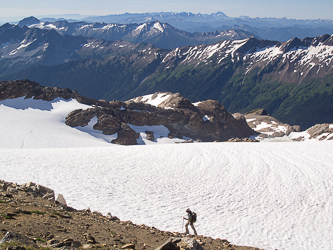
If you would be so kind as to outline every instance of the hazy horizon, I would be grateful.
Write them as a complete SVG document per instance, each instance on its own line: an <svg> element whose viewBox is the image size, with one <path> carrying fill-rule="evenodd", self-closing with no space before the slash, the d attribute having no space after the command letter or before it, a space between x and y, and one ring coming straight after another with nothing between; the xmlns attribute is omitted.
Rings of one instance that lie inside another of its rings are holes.
<svg viewBox="0 0 333 250"><path fill-rule="evenodd" d="M126 0L121 2L101 0L92 1L84 0L74 0L68 1L60 0L56 2L41 0L32 0L28 2L21 0L15 1L8 1L1 4L0 11L0 21L11 21L29 16L44 17L76 15L75 14L86 16L102 16L114 14L135 13L172 12L190 12L196 14L209 14L221 11L230 17L248 16L252 18L258 17L262 18L266 17L296 19L332 19L331 9L333 8L333 1L325 0L312 1L308 0L303 0L301 5L297 0L282 0L278 2L274 1L254 0L250 2L243 0L236 0L231 3L223 1L213 0L209 0L204 2L196 0L194 1L185 0L181 2L173 0L166 1L138 0Z"/></svg>

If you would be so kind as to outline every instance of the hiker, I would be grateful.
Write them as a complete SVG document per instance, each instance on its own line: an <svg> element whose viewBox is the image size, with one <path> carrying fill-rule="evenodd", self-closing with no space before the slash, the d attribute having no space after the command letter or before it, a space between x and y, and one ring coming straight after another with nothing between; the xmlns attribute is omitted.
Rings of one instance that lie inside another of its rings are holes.
<svg viewBox="0 0 333 250"><path fill-rule="evenodd" d="M188 214L188 218L183 217L183 219L188 220L186 224L185 223L185 227L186 229L185 234L189 234L188 226L191 225L192 228L194 232L194 235L198 235L197 234L196 230L193 224L194 223L196 219L194 213L189 209L186 210L186 211Z"/></svg>

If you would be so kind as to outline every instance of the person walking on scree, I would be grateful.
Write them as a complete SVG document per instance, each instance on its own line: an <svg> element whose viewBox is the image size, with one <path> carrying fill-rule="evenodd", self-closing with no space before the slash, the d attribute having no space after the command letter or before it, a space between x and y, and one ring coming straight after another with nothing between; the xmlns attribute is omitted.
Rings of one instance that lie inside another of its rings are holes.
<svg viewBox="0 0 333 250"><path fill-rule="evenodd" d="M183 219L188 220L186 224L185 223L185 227L186 229L185 234L189 234L189 231L188 226L191 225L192 230L193 228L194 234L194 235L198 235L197 234L196 230L193 224L194 222L194 213L189 209L186 210L186 211L188 214L188 218L183 217Z"/></svg>

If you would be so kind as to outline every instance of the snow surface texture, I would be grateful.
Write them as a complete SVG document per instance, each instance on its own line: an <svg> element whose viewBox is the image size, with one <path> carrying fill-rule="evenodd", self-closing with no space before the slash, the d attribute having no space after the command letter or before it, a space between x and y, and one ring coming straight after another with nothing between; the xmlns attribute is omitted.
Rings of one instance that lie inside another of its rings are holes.
<svg viewBox="0 0 333 250"><path fill-rule="evenodd" d="M293 249L297 250L314 249L333 249L333 156L332 152L333 141L322 141L255 143L207 143L185 144L159 144L143 146L122 146L109 144L103 138L83 132L85 130L89 131L91 124L81 130L64 125L65 114L76 108L84 108L89 107L74 101L56 100L52 102L19 99L0 101L0 159L1 179L22 184L31 181L51 188L64 195L68 205L78 209L90 209L105 214L109 212L123 220L131 220L137 224L144 224L164 230L184 232L182 217L186 214L187 207L198 213L197 233L216 238L228 239L232 244L245 245L268 249ZM162 134L168 132L160 128L155 128Z"/></svg>
<svg viewBox="0 0 333 250"><path fill-rule="evenodd" d="M19 183L32 181L49 187L64 195L68 205L81 209L89 208L105 213L110 212L123 220L130 220L138 224L145 224L169 231L183 231L182 217L187 207L198 213L198 221L196 227L199 234L227 239L234 244L253 246L268 249L333 249L333 180L332 155L333 141L319 142L281 143L214 143L141 146L121 146L94 148L66 149L0 149L0 156L1 179Z"/></svg>

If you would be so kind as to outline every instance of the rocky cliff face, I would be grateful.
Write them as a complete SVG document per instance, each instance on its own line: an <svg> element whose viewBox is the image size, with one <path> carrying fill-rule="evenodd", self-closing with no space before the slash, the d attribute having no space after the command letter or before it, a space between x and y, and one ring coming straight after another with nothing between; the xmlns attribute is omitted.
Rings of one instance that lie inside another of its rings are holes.
<svg viewBox="0 0 333 250"><path fill-rule="evenodd" d="M168 136L181 138L186 137L202 141L227 141L228 139L237 137L242 138L251 136L255 132L246 124L244 116L240 115L235 117L226 111L226 110L219 102L211 100L198 103L194 105L187 99L179 94L165 93L157 93L152 96L151 100L162 97L163 101L157 105L153 105L141 101L142 97L128 102L96 100L82 96L75 91L68 89L46 87L42 87L37 83L26 80L18 81L0 82L0 100L21 97L38 99L50 101L58 97L65 99L76 99L78 102L92 106L84 110L73 110L66 118L66 124L72 127L85 126L89 123L92 118L97 117L97 122L92 128L102 131L105 134L113 134L117 133L117 138L111 142L123 145L135 145L140 135L133 130L129 125L140 126L164 125L170 132ZM154 131L145 131L149 138L154 138Z"/></svg>

